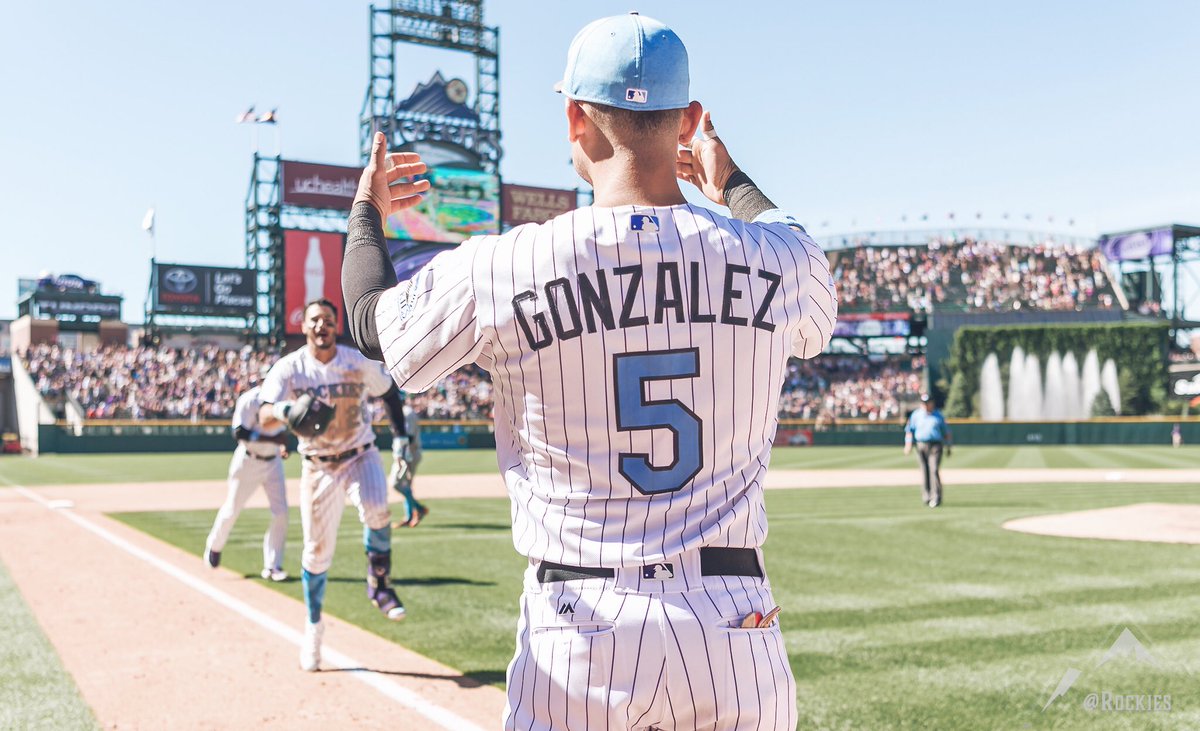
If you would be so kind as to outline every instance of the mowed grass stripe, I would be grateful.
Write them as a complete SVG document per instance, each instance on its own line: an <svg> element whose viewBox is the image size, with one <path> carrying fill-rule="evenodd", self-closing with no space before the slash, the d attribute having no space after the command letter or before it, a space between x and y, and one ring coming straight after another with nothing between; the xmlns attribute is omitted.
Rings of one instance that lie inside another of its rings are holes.
<svg viewBox="0 0 1200 731"><path fill-rule="evenodd" d="M947 506L934 511L919 504L915 490L896 488L784 490L767 493L771 532L765 551L776 598L784 609L782 623L798 681L802 728L856 729L1106 728L1196 728L1200 717L1199 685L1187 668L1200 653L1200 627L1194 618L1200 578L1194 547L1045 537L1003 531L999 525L1013 517L1151 501L1200 503L1200 488L1189 485L1105 485L1023 485L950 486ZM402 625L388 623L364 600L361 528L352 516L343 521L330 587L329 611L486 681L500 684L511 649L523 560L513 552L505 500L429 500L434 512L419 529L394 531L395 576L411 616ZM1176 711L1163 715L1090 715L1080 707L1081 692L1043 714L1041 708L1068 666L1087 670L1077 689L1165 689L1176 694ZM199 554L212 513L126 514L122 519ZM1093 667L1123 625L1133 624L1165 663L1149 677L1132 661L1114 661L1095 673ZM224 555L224 563L256 580L265 511L247 511ZM286 568L297 572L298 527L294 521ZM300 599L298 581L272 587Z"/></svg>
<svg viewBox="0 0 1200 731"><path fill-rule="evenodd" d="M3 619L4 632L0 642L0 729L99 729L91 710L84 702L74 682L64 669L56 652L41 630L3 563L0 563L0 615Z"/></svg>
<svg viewBox="0 0 1200 731"><path fill-rule="evenodd" d="M77 455L48 454L36 459L16 456L0 458L0 481L29 485L101 483L123 483L225 479L233 445L229 452ZM954 448L952 457L943 461L944 468L995 468L1018 467L1130 469L1190 467L1200 464L1200 446L1188 446L1175 450L1167 446L967 446ZM895 446L785 447L773 449L771 467L777 469L839 470L844 469L910 469L916 477L918 469L917 457L903 454L901 438ZM420 467L421 474L497 474L496 455L493 450L427 450ZM285 462L286 475L298 478L302 461L294 457ZM383 452L380 461L389 466L391 454Z"/></svg>

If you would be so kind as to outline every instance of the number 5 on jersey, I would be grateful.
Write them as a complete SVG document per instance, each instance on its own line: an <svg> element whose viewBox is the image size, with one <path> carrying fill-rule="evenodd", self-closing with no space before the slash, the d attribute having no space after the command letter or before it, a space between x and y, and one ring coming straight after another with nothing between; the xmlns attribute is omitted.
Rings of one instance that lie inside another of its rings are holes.
<svg viewBox="0 0 1200 731"><path fill-rule="evenodd" d="M688 349L619 354L614 356L615 416L618 431L629 432L666 428L673 433L674 459L670 464L659 467L652 465L647 453L622 453L618 455L618 471L639 491L648 495L678 491L697 475L703 464L701 449L703 427L700 418L677 399L648 400L646 384L651 381L699 377L699 349Z"/></svg>

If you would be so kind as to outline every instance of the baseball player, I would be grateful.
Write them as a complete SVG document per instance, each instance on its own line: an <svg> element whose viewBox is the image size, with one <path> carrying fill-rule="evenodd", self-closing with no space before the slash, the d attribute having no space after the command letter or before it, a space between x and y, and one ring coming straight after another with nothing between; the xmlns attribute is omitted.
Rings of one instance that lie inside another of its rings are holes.
<svg viewBox="0 0 1200 731"><path fill-rule="evenodd" d="M632 14L598 20L584 28L571 44L561 85L574 166L595 191L594 205L496 236L477 237L439 255L407 282L393 283L380 227L383 215L412 204L425 186L402 180L424 169L417 155L388 153L379 134L352 210L342 278L353 335L363 353L383 358L400 388L421 392L463 364L476 362L493 374L498 461L511 497L515 548L528 558L514 658L509 667L505 729L655 728L795 729L795 687L760 551L767 534L763 490L787 360L816 356L831 338L837 308L826 256L801 227L768 200L733 163L698 102L689 101L688 54L677 35L658 21ZM730 206L732 218L686 203L677 179L692 182L713 202Z"/></svg>
<svg viewBox="0 0 1200 731"><path fill-rule="evenodd" d="M248 498L260 485L266 493L272 518L263 539L263 578L278 582L286 580L287 574L282 567L288 520L288 508L282 459L287 457L285 428L281 425L268 429L259 423L260 387L256 385L238 396L233 415L232 434L238 444L229 467L227 496L215 519L205 545L205 561L212 569L219 566L222 552L230 533Z"/></svg>
<svg viewBox="0 0 1200 731"><path fill-rule="evenodd" d="M387 486L369 415L368 397L383 397L396 439L405 440L402 399L395 385L378 363L371 362L353 349L336 345L337 309L329 300L317 300L305 306L303 327L307 345L282 358L271 368L260 391L260 419L267 429L286 424L299 438L298 450L303 458L300 492L303 539L302 580L308 618L299 661L303 670L317 671L324 628L321 617L327 572L332 562L337 534L347 496L358 510L368 559L367 596L389 620L402 620L406 612L390 583L391 555L391 515L387 502Z"/></svg>
<svg viewBox="0 0 1200 731"><path fill-rule="evenodd" d="M389 477L389 484L403 499L404 518L392 524L392 528L409 527L416 527L429 512L429 508L415 498L412 489L413 480L422 455L419 421L415 411L406 403L403 412L405 417L406 439L397 438L393 440L393 461Z"/></svg>

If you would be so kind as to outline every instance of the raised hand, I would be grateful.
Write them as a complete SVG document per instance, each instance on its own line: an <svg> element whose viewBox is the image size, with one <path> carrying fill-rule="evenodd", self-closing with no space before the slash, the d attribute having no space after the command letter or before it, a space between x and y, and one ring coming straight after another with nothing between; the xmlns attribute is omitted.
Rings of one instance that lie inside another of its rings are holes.
<svg viewBox="0 0 1200 731"><path fill-rule="evenodd" d="M729 178L738 168L733 162L725 145L715 132L710 113L706 109L703 113L700 126L701 136L692 140L689 147L681 147L677 153L676 170L677 177L694 185L710 200L719 205L727 205L724 196L725 185Z"/></svg>
<svg viewBox="0 0 1200 731"><path fill-rule="evenodd" d="M402 182L401 178L410 178L426 171L426 166L417 153L408 152L388 154L386 146L386 139L383 133L377 132L374 137L371 159L363 171L354 202L366 201L375 206L384 219L391 214L420 203L423 193L429 189L429 180Z"/></svg>

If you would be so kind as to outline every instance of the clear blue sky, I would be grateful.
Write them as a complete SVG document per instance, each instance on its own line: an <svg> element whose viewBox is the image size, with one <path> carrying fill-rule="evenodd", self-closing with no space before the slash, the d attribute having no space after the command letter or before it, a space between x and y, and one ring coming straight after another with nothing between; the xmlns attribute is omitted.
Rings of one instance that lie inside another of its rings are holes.
<svg viewBox="0 0 1200 731"><path fill-rule="evenodd" d="M1070 217L1087 233L1169 222L1200 223L1200 48L1189 35L1200 25L1200 2L746 2L540 2L491 0L485 20L501 28L503 175L510 182L574 187L559 97L551 92L575 30L594 18L636 8L673 26L688 45L692 61L692 96L707 105L736 159L774 199L814 227L886 226L923 213L943 222L947 212L1055 216L1058 228ZM357 163L357 121L366 86L368 3L356 1L150 2L93 3L8 3L0 29L0 210L3 214L0 317L16 316L16 279L47 269L100 279L107 290L125 294L125 320L139 322L149 271L150 244L139 226L147 207L157 207L160 260L227 265L243 263L243 208L250 168L252 128L232 122L247 105L278 109L284 157L347 164ZM468 56L402 46L397 87L405 92L438 69L474 82Z"/></svg>

